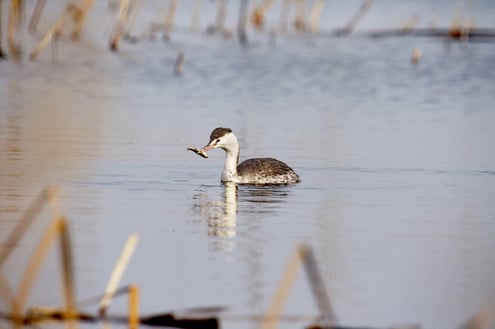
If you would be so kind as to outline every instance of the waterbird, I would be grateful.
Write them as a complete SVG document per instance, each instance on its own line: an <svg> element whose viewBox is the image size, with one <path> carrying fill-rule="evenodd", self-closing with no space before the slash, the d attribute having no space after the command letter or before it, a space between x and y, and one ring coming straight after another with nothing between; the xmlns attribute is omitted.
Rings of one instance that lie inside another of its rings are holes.
<svg viewBox="0 0 495 329"><path fill-rule="evenodd" d="M192 148L187 149L207 158L207 151L217 148L223 149L226 153L225 162L221 177L221 182L233 182L243 184L288 184L297 183L301 181L300 177L285 163L273 158L254 158L246 160L239 164L239 158L240 148L236 137L230 128L219 127L214 129L210 135L210 140L208 144L200 149Z"/></svg>

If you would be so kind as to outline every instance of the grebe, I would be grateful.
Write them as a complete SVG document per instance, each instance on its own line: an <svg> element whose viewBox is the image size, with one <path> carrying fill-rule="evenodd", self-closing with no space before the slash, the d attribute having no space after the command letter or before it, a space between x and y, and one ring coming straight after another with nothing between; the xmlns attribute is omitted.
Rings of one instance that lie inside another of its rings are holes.
<svg viewBox="0 0 495 329"><path fill-rule="evenodd" d="M230 128L224 128L220 127L213 130L210 136L210 140L208 144L199 150L192 148L189 149L204 157L208 157L206 152L215 148L222 148L226 153L226 158L221 177L221 182L233 182L243 184L289 184L296 183L301 181L300 177L284 162L271 158L255 158L246 160L238 164L240 151L237 139Z"/></svg>

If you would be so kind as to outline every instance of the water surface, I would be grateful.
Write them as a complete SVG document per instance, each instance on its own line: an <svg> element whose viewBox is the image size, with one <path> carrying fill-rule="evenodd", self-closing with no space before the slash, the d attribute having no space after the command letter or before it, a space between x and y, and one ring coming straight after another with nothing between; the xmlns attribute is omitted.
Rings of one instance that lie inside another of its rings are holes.
<svg viewBox="0 0 495 329"><path fill-rule="evenodd" d="M322 38L303 36L269 38L256 34L248 47L240 47L236 41L180 32L167 45L155 40L124 46L119 54L110 53L89 35L79 44L61 43L55 63L47 52L37 62L0 63L0 232L3 240L35 196L49 183L61 187L61 207L70 220L76 260L78 298L101 294L127 236L136 232L141 239L122 284L136 283L141 289L141 312L148 313L199 306L226 305L225 327L258 327L258 323L240 320L237 315L261 315L267 310L285 265L297 244L308 243L314 250L338 318L345 325L388 326L399 323L420 323L425 328L455 328L486 303L493 302L495 269L495 154L493 150L495 111L495 47L493 43L455 43L430 38ZM261 187L222 185L219 178L224 156L221 150L210 151L210 159L202 159L185 148L204 146L213 127L232 127L241 144L241 159L257 156L273 156L290 164L302 178L302 183L293 186ZM2 269L15 284L51 215L47 207ZM51 253L40 274L29 304L56 305L61 303L56 253ZM289 298L285 313L300 316L316 315L316 309L302 271ZM173 64L180 48L187 56L182 78L173 75ZM425 55L418 65L411 65L410 57L413 47L420 47ZM125 300L113 306L115 312L125 311Z"/></svg>

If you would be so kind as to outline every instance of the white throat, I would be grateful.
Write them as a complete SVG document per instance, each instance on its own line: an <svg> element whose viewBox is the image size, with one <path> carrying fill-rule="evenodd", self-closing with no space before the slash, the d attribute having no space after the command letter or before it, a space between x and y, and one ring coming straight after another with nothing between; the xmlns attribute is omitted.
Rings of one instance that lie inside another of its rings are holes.
<svg viewBox="0 0 495 329"><path fill-rule="evenodd" d="M228 143L221 148L226 152L226 156L224 166L222 173L221 180L223 182L239 182L239 178L237 172L237 168L239 156L239 148L237 140L235 136L232 134L230 135Z"/></svg>

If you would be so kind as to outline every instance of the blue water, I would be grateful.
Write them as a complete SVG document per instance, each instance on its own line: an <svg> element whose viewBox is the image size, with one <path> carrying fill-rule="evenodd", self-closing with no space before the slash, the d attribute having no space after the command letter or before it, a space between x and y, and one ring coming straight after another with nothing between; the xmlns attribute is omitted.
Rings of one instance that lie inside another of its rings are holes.
<svg viewBox="0 0 495 329"><path fill-rule="evenodd" d="M142 314L202 306L224 305L227 311L220 313L225 328L259 328L259 323L248 318L266 313L288 259L301 242L313 248L340 325L390 326L396 324L420 324L424 328L455 328L493 299L495 270L495 154L493 150L495 111L495 44L491 42L453 42L439 38L330 38L296 34L271 36L251 31L249 46L241 47L236 40L187 32L186 11L178 11L178 30L169 42L146 40L134 45L124 43L116 55L106 49L106 36L90 22L80 43L60 40L54 58L49 48L34 62L0 62L0 233L3 240L39 191L49 183L61 187L61 211L69 217L73 240L78 299L101 294L127 237L134 232L141 238L121 285L133 283L140 287ZM241 143L241 159L271 155L289 164L303 179L299 185L274 187L224 186L219 182L224 153L214 149L207 160L185 150L189 147L200 147L208 143L210 131L219 126L231 127ZM47 206L1 270L15 286L29 256L53 215ZM28 304L61 305L62 301L57 253L52 251L42 268ZM305 318L282 326L308 325L307 317L318 313L302 270L285 306L285 314ZM414 12L427 16L431 9L450 7L443 3L410 4L393 12L387 2L378 2L362 26L382 27L374 23L382 8L389 8L384 25L394 25ZM483 23L494 14L492 3L476 2L474 15ZM176 77L172 70L179 50L185 51L184 75ZM411 64L411 53L416 47L424 53L418 64ZM124 298L110 308L116 313L126 312ZM215 11L205 4L202 27ZM26 52L33 48L27 36ZM100 3L95 10L105 10Z"/></svg>

